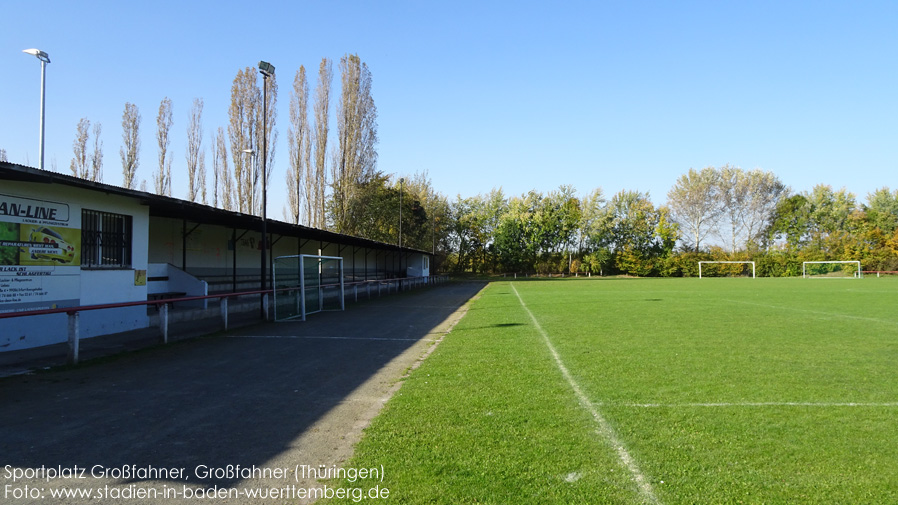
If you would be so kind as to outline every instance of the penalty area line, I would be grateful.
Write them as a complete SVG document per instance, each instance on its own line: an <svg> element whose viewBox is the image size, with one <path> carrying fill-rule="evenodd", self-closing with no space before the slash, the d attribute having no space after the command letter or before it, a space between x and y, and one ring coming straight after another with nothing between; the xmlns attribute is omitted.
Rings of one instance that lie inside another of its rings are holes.
<svg viewBox="0 0 898 505"><path fill-rule="evenodd" d="M653 504L661 504L660 500L656 496L650 483L626 448L609 421L600 413L595 404L591 402L571 375L551 341L548 334L543 328L523 300L513 283L510 283L511 287L522 306L527 313L540 334L553 357L558 368L574 392L581 406L591 414L598 427L598 431L615 450L619 458L630 473L644 501Z"/></svg>
<svg viewBox="0 0 898 505"><path fill-rule="evenodd" d="M720 299L723 301L740 304L749 305L767 308L811 314L817 316L821 319L846 319L873 322L890 325L898 325L898 321L889 320L877 318L834 313L808 309L778 305L753 302L743 300L725 299Z"/></svg>

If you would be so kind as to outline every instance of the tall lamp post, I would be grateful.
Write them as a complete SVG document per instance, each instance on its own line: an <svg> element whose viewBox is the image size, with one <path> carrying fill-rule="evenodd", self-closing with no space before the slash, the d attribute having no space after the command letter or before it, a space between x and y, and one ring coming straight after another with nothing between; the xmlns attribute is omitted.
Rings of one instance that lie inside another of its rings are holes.
<svg viewBox="0 0 898 505"><path fill-rule="evenodd" d="M404 178L399 178L399 191L400 195L399 206L399 238L398 245L401 250L402 244L402 187L404 182Z"/></svg>
<svg viewBox="0 0 898 505"><path fill-rule="evenodd" d="M261 290L266 292L267 288L267 95L268 79L274 75L275 67L271 64L264 61L259 61L259 70L263 77L263 136L262 159L262 228L261 281ZM267 312L263 304L263 308L265 319L267 319ZM263 298L267 299L267 293L262 293Z"/></svg>
<svg viewBox="0 0 898 505"><path fill-rule="evenodd" d="M403 257L402 250L402 188L404 182L404 178L400 178L399 181L400 188L399 213L399 249L400 257L399 261L400 273L401 277L406 277L402 271L402 261Z"/></svg>
<svg viewBox="0 0 898 505"><path fill-rule="evenodd" d="M46 66L50 61L48 54L42 50L31 48L22 51L25 53L33 55L41 61L41 88L40 117L39 158L39 169L44 170L44 141L45 127L44 123L45 117L45 82Z"/></svg>

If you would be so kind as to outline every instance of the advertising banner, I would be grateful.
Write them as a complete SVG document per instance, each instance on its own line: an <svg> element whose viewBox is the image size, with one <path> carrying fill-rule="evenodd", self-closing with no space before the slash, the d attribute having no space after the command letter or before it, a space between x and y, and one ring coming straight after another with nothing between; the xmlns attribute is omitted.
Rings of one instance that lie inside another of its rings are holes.
<svg viewBox="0 0 898 505"><path fill-rule="evenodd" d="M80 304L80 263L81 241L80 216L73 216L69 204L0 194L0 312L9 312L75 306Z"/></svg>

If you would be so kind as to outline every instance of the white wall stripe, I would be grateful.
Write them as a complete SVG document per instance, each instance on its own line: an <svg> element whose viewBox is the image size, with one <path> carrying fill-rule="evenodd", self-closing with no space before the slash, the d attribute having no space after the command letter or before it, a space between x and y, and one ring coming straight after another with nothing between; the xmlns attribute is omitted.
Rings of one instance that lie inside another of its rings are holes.
<svg viewBox="0 0 898 505"><path fill-rule="evenodd" d="M550 351L560 371L573 390L581 406L591 414L598 426L598 433L605 438L616 451L620 460L629 471L640 492L643 502L660 505L660 501L655 494L651 485L623 444L612 426L597 409L594 403L590 401L570 373L564 364L546 332L524 302L515 286L511 283L511 287Z"/></svg>

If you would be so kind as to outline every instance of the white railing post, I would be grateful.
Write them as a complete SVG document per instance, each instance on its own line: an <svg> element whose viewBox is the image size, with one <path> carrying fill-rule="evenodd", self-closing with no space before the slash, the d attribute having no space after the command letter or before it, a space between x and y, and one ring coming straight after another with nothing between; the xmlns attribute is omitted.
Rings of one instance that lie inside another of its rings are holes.
<svg viewBox="0 0 898 505"><path fill-rule="evenodd" d="M167 344L169 335L169 304L165 303L161 304L159 313L160 321L160 326L162 334L162 343Z"/></svg>
<svg viewBox="0 0 898 505"><path fill-rule="evenodd" d="M228 298L222 296L220 306L220 312L224 330L227 331L228 329Z"/></svg>
<svg viewBox="0 0 898 505"><path fill-rule="evenodd" d="M68 312L68 355L67 360L69 364L78 364L79 360L79 350L80 312Z"/></svg>

